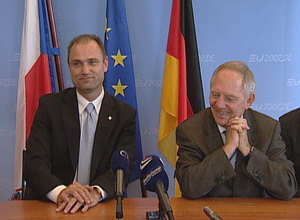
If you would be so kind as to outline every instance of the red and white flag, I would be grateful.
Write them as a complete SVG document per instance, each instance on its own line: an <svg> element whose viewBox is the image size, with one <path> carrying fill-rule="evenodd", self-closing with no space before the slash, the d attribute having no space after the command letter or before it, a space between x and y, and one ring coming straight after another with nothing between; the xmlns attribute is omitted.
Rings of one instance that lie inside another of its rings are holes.
<svg viewBox="0 0 300 220"><path fill-rule="evenodd" d="M52 92L50 73L49 58L46 52L45 41L44 21L42 13L39 14L39 5L42 0L26 0L25 5L24 21L23 26L22 44L20 62L17 105L16 122L16 137L15 160L15 170L14 187L16 190L22 188L22 152L25 148L26 141L30 133L31 127L36 110L37 109L40 96Z"/></svg>

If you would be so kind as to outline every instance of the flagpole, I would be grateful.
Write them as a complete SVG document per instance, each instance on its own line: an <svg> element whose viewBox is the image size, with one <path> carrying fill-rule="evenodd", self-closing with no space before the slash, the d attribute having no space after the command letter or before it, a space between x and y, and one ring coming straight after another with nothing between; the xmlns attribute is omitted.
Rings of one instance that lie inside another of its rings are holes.
<svg viewBox="0 0 300 220"><path fill-rule="evenodd" d="M59 46L58 41L56 28L53 9L52 2L52 0L47 0L47 6L49 21L50 26L51 34L52 39L53 47L59 49ZM64 88L64 84L62 70L62 66L61 62L60 55L59 53L55 54L54 55L55 64L56 68L57 76L59 91L63 90Z"/></svg>

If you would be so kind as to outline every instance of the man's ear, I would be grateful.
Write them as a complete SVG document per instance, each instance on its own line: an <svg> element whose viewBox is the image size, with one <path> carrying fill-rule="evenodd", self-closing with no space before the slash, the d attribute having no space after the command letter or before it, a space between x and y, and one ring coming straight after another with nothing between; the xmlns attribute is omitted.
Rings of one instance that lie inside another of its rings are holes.
<svg viewBox="0 0 300 220"><path fill-rule="evenodd" d="M108 56L106 56L104 60L104 72L107 72L108 70L108 65L109 67L108 60Z"/></svg>
<svg viewBox="0 0 300 220"><path fill-rule="evenodd" d="M254 102L256 98L256 94L254 93L252 94L251 94L249 98L248 97L247 102L246 109L250 108L251 106Z"/></svg>

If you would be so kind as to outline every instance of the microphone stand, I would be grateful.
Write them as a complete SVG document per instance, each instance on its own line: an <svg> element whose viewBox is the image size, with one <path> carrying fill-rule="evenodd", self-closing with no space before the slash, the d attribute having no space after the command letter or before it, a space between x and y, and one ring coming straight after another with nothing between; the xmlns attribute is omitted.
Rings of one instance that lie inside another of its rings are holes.
<svg viewBox="0 0 300 220"><path fill-rule="evenodd" d="M119 195L117 195L116 198L117 202L116 211L116 218L119 219L123 218L123 210L122 201L123 197Z"/></svg>
<svg viewBox="0 0 300 220"><path fill-rule="evenodd" d="M123 186L123 182L119 181L120 182L116 181L117 182L116 187L116 198L117 202L116 207L116 218L118 219L122 219L123 217L123 208L122 204L123 196L123 191L124 187ZM117 174L117 179L123 180L124 176L123 177L123 172L120 172L118 169Z"/></svg>
<svg viewBox="0 0 300 220"><path fill-rule="evenodd" d="M175 217L174 217L172 208L170 204L171 203L165 203L167 202L163 199L167 197L167 199L169 198L168 194L165 188L163 183L160 180L156 182L156 192L158 196L159 202L159 220L163 220L166 219L165 217L166 214L169 220L175 220ZM163 217L164 215L164 218L161 217ZM164 201L161 201L162 200Z"/></svg>
<svg viewBox="0 0 300 220"><path fill-rule="evenodd" d="M166 211L163 206L159 198L159 204L158 205L159 209L158 213L159 211L158 220L166 220Z"/></svg>

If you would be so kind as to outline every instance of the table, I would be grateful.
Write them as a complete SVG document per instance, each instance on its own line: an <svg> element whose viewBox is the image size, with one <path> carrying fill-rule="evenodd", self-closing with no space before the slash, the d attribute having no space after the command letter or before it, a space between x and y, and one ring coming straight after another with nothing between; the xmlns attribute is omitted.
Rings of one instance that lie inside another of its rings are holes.
<svg viewBox="0 0 300 220"><path fill-rule="evenodd" d="M203 207L208 206L221 216L225 220L235 220L239 219L244 220L253 219L257 220L272 219L288 220L296 219L300 219L300 198L295 198L288 201L283 201L274 199L252 198L204 198L197 200L189 200L182 198L172 198L170 199L176 220L193 220L210 219L203 213ZM111 201L100 203L95 207L91 208L87 213L77 213L73 215L60 213L55 212L56 205L50 202L38 201L18 201L0 202L0 219L10 220L37 219L90 219L116 219L115 216L116 200L111 200ZM146 211L154 211L158 209L158 203L157 198L128 198L123 200L123 204L124 220L138 220L146 219Z"/></svg>

